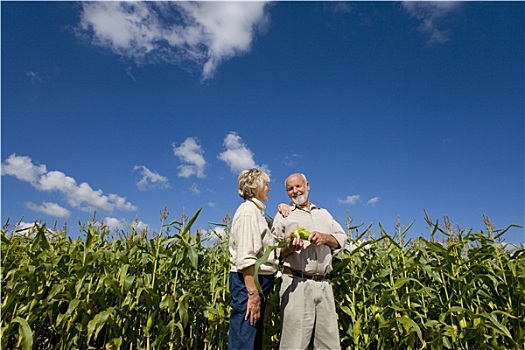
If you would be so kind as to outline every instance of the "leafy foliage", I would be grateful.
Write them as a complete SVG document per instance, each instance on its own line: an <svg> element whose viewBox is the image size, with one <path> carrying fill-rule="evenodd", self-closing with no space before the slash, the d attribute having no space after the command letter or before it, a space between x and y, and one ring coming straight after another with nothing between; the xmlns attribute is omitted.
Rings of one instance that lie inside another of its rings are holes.
<svg viewBox="0 0 525 350"><path fill-rule="evenodd" d="M360 245L339 255L335 265L334 291L338 311L343 348L356 349L525 349L525 250L523 246L505 249L498 240L507 230L496 232L487 224L488 233L453 230L445 217L445 229L440 228L437 222L431 225L433 231L429 240L422 237L405 243L406 230L390 237L381 226L382 238L361 240L363 235L356 240ZM438 234L443 238L442 242L437 241Z"/></svg>
<svg viewBox="0 0 525 350"><path fill-rule="evenodd" d="M199 211L192 217L164 224L169 214L163 211L160 232L139 232L130 224L127 232L110 233L107 227L95 222L81 225L82 237L72 240L65 231L53 232L43 224L22 232L8 233L7 229L2 230L2 264L1 268L2 290L1 349L227 349L229 302L228 280L229 270L228 234L229 217L222 223L225 235L190 231ZM455 231L447 225L442 229L436 222L429 240L422 237L405 242L406 231L389 236L381 226L381 238L373 239L369 227L365 231L370 237L350 239L354 247L346 249L334 260L333 283L343 349L525 349L525 253L523 247L504 249L499 240L506 230L497 232L487 224L488 233ZM280 328L278 299L279 278L267 303L264 348L277 350ZM356 229L348 227L349 235Z"/></svg>

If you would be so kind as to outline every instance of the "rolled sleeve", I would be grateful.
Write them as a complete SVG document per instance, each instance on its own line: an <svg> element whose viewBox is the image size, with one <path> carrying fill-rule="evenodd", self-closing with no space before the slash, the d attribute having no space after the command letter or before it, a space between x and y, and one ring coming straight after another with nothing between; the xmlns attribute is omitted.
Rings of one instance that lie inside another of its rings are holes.
<svg viewBox="0 0 525 350"><path fill-rule="evenodd" d="M330 234L335 238L339 245L339 247L335 249L332 250L334 255L338 254L341 250L345 247L347 239L347 236L343 230L343 229L339 223L333 219L332 222L332 231Z"/></svg>
<svg viewBox="0 0 525 350"><path fill-rule="evenodd" d="M240 271L255 264L258 252L262 249L262 243L259 227L258 229L257 221L250 215L242 215L237 220L235 229L233 231L235 236L236 246L235 251L236 251L234 264L237 271Z"/></svg>

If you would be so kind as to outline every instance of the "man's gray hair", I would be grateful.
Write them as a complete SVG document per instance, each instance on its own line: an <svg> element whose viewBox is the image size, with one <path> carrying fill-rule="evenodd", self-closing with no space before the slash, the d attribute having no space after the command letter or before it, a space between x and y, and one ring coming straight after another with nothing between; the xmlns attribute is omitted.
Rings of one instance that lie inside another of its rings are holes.
<svg viewBox="0 0 525 350"><path fill-rule="evenodd" d="M285 180L285 188L287 188L287 182L289 178L293 175L300 175L303 179L305 183L305 184L309 182L308 181L306 177L303 173L296 173L289 175Z"/></svg>

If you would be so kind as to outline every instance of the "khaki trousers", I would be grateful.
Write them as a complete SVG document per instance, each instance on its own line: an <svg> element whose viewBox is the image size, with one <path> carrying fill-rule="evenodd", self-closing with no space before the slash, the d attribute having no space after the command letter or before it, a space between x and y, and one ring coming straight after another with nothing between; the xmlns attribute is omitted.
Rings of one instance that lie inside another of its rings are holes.
<svg viewBox="0 0 525 350"><path fill-rule="evenodd" d="M308 349L331 350L340 350L340 343L336 311L332 288L329 280L316 281L284 274L280 290L281 312L281 331L280 350L304 350Z"/></svg>

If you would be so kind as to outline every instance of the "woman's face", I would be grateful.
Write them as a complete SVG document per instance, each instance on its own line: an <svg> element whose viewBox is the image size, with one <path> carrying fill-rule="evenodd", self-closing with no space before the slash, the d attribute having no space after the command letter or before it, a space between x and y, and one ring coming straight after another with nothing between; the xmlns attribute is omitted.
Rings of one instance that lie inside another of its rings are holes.
<svg viewBox="0 0 525 350"><path fill-rule="evenodd" d="M268 201L268 196L270 189L268 182L264 182L263 188L260 190L256 198L262 202L264 202Z"/></svg>

